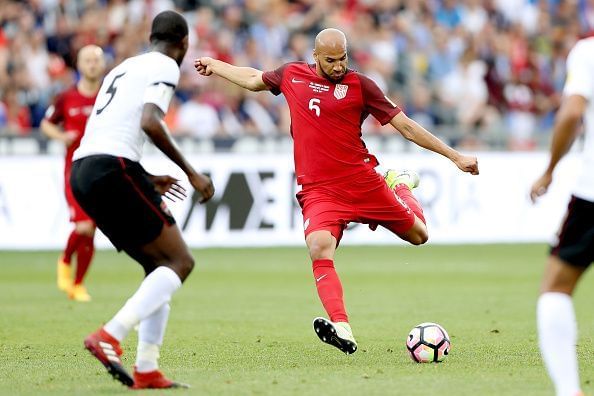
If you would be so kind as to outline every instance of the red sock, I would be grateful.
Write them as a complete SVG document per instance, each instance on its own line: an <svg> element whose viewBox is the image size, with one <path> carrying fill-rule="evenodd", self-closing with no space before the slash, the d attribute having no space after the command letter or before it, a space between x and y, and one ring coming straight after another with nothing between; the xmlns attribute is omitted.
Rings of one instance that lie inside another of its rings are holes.
<svg viewBox="0 0 594 396"><path fill-rule="evenodd" d="M65 250L63 251L62 260L64 263L69 265L71 261L73 253L77 250L78 246L80 243L82 235L77 233L73 230L69 236Z"/></svg>
<svg viewBox="0 0 594 396"><path fill-rule="evenodd" d="M75 285L81 284L85 276L90 265L90 263L94 254L94 247L93 238L88 236L80 235L80 242L77 248L77 265L75 277L74 282Z"/></svg>
<svg viewBox="0 0 594 396"><path fill-rule="evenodd" d="M316 285L319 297L329 317L332 322L348 322L348 317L344 306L342 285L333 265L333 260L325 259L313 260L313 273L316 281Z"/></svg>
<svg viewBox="0 0 594 396"><path fill-rule="evenodd" d="M423 211L420 204L409 189L405 184L398 184L394 189L396 193L411 209L416 216L426 225L426 221L424 217Z"/></svg>

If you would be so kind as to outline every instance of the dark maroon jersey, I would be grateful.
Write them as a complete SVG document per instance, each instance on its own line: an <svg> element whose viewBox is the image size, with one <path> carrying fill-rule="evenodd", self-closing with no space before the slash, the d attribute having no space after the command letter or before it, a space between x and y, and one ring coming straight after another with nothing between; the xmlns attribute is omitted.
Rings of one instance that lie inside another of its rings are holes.
<svg viewBox="0 0 594 396"><path fill-rule="evenodd" d="M66 168L70 167L72 160L72 154L80 144L80 141L84 133L87 120L91 112L97 96L86 96L80 93L76 85L65 91L56 97L53 105L48 108L44 117L50 122L57 125L61 125L64 131L73 131L77 133L77 139L67 148L66 155Z"/></svg>
<svg viewBox="0 0 594 396"><path fill-rule="evenodd" d="M300 62L286 64L273 71L264 72L262 79L274 95L283 93L289 106L291 117L291 134L294 140L294 156L297 184L316 183L333 179L347 177L378 165L376 157L369 153L362 139L361 126L366 117L371 113L383 126L402 110L389 100L370 78L349 69L340 83L334 83L316 74L316 66Z"/></svg>

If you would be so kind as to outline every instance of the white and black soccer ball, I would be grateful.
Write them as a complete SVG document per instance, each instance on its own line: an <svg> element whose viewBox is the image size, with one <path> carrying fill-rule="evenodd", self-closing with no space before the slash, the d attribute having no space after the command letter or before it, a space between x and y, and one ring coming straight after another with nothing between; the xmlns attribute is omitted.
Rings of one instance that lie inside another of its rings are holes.
<svg viewBox="0 0 594 396"><path fill-rule="evenodd" d="M412 360L418 363L442 362L450 352L451 344L449 336L445 329L437 323L425 322L414 327L409 333L406 342L407 349Z"/></svg>

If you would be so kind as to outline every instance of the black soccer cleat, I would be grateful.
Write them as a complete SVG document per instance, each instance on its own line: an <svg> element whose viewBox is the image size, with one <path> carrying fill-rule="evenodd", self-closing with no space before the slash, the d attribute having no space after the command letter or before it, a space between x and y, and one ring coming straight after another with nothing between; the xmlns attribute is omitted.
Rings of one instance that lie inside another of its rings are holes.
<svg viewBox="0 0 594 396"><path fill-rule="evenodd" d="M321 341L337 348L348 355L356 352L357 348L357 344L348 323L344 322L340 322L334 323L322 317L314 318L313 324L314 330Z"/></svg>

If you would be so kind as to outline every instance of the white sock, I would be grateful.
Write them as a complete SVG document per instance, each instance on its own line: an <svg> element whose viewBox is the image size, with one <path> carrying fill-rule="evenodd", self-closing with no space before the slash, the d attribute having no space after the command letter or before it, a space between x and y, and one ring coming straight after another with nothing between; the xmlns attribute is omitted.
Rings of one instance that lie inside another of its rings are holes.
<svg viewBox="0 0 594 396"><path fill-rule="evenodd" d="M114 317L104 327L105 331L121 342L135 325L149 316L159 308L169 302L173 293L181 286L181 281L177 274L171 269L167 267L160 266L147 276L141 284L139 288Z"/></svg>
<svg viewBox="0 0 594 396"><path fill-rule="evenodd" d="M152 314L140 322L138 334L138 343L136 365L136 372L150 372L158 369L159 348L162 345L170 309L169 304L165 304Z"/></svg>
<svg viewBox="0 0 594 396"><path fill-rule="evenodd" d="M565 293L553 292L546 292L539 297L537 305L537 321L540 351L549 374L555 386L557 396L575 396L580 390L576 349L577 335L577 325L571 296Z"/></svg>

